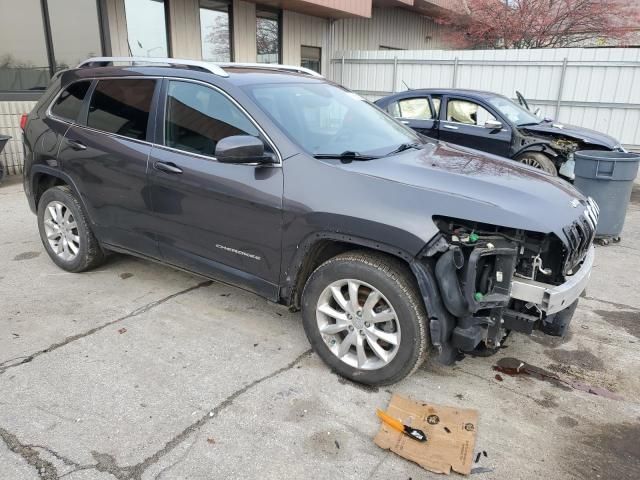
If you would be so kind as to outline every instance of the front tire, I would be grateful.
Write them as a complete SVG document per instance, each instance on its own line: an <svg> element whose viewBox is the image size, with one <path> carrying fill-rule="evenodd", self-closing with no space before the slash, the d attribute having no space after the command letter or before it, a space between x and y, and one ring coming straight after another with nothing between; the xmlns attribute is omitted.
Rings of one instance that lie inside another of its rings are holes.
<svg viewBox="0 0 640 480"><path fill-rule="evenodd" d="M414 372L422 363L428 352L427 316L414 280L409 270L402 262L389 256L359 251L342 254L329 260L316 269L309 278L305 286L302 297L303 322L306 334L314 350L332 370L353 381L370 385L384 385L397 382Z"/></svg>
<svg viewBox="0 0 640 480"><path fill-rule="evenodd" d="M88 220L78 200L67 186L57 186L49 189L42 194L38 204L38 224L41 240L48 254L55 264L64 270L75 273L85 271L96 267L104 261L104 254L98 242L90 228Z"/></svg>
<svg viewBox="0 0 640 480"><path fill-rule="evenodd" d="M518 156L515 160L521 163L537 168L555 176L559 175L557 169L551 159L542 153L536 152L524 152Z"/></svg>

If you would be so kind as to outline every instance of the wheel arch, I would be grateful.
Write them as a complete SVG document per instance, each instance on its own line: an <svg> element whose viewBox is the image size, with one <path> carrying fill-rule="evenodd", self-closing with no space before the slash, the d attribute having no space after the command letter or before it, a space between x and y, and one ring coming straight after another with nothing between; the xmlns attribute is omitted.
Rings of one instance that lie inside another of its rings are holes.
<svg viewBox="0 0 640 480"><path fill-rule="evenodd" d="M37 211L39 201L43 193L49 188L60 185L64 185L70 188L86 212L87 211L84 199L72 178L60 170L42 165L33 165L31 172L31 176L30 185L32 194L34 211Z"/></svg>
<svg viewBox="0 0 640 480"><path fill-rule="evenodd" d="M342 234L335 232L317 232L308 236L300 243L287 268L282 274L282 287L280 293L281 302L288 306L293 310L299 310L302 291L307 280L313 271L324 262L342 253L352 250L365 250L391 256L402 261L406 266L409 272L411 272L410 264L414 257L408 252L398 247L352 235Z"/></svg>

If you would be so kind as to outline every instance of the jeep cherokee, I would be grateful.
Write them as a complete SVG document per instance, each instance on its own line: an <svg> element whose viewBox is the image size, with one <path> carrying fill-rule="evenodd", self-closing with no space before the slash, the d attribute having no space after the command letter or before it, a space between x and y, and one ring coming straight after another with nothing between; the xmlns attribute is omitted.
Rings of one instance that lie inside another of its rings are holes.
<svg viewBox="0 0 640 480"><path fill-rule="evenodd" d="M555 336L564 334L591 272L598 207L570 185L539 170L492 155L424 138L360 97L306 69L295 67L242 64L219 64L173 59L123 59L104 57L87 60L74 69L58 73L24 123L25 164L24 187L47 253L60 268L77 273L99 266L108 251L137 255L243 288L302 312L304 331L317 354L337 373L364 384L386 384L398 381L418 368L426 356L451 364L463 352L494 353L510 330L531 333L535 327Z"/></svg>

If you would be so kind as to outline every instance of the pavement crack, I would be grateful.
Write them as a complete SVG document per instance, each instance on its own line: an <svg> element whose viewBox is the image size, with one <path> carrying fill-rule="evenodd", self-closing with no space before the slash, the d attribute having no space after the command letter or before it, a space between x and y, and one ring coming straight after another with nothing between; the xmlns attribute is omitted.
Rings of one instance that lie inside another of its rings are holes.
<svg viewBox="0 0 640 480"><path fill-rule="evenodd" d="M9 369L17 367L30 362L40 356L52 352L69 344L98 332L109 326L140 315L145 313L152 309L177 297L201 288L211 285L213 281L205 281L154 301L140 307L120 318L110 321L81 333L70 336L59 342L55 343L44 349L25 357L21 361L11 364L0 366L0 375Z"/></svg>
<svg viewBox="0 0 640 480"><path fill-rule="evenodd" d="M284 366L245 385L232 393L211 410L170 439L161 449L137 464L129 466L119 466L112 455L93 451L91 453L97 463L95 469L101 472L109 473L119 480L141 480L144 473L149 467L155 464L178 446L193 433L215 418L224 410L233 404L236 399L260 384L292 369L305 358L311 355L312 350L309 349Z"/></svg>
<svg viewBox="0 0 640 480"><path fill-rule="evenodd" d="M21 443L17 436L10 432L0 427L0 436L7 446L9 450L23 458L29 465L35 468L39 476L43 480L58 480L58 473L56 467L50 462L40 457L39 453L36 449L29 445Z"/></svg>

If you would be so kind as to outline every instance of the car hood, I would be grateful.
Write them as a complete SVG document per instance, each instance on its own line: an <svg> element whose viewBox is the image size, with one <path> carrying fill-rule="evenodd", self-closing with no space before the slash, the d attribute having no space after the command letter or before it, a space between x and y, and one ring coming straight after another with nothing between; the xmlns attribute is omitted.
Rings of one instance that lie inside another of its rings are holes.
<svg viewBox="0 0 640 480"><path fill-rule="evenodd" d="M537 125L524 126L519 128L533 134L552 134L565 136L591 144L613 149L619 146L620 142L614 138L601 132L577 126L565 124L558 122L544 122Z"/></svg>
<svg viewBox="0 0 640 480"><path fill-rule="evenodd" d="M513 228L544 233L554 233L564 241L562 229L582 215L586 207L586 199L569 183L538 170L507 159L463 147L442 142L427 144L422 150L408 150L399 154L368 161L358 161L342 164L342 168L395 183L421 190L423 194L411 196L424 204L424 210L434 216L445 216ZM379 188L380 195L394 195L394 189Z"/></svg>

